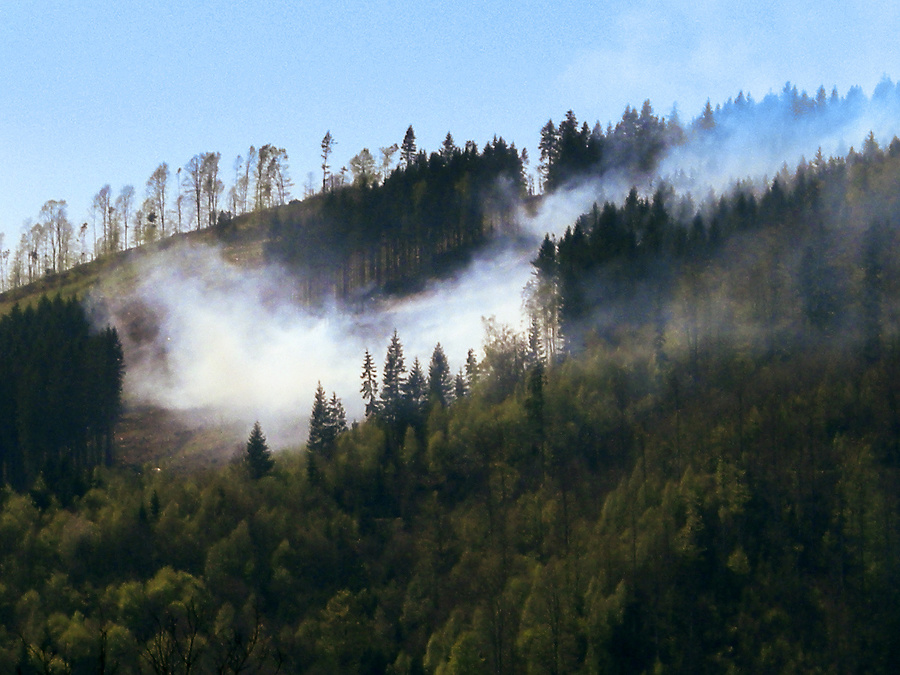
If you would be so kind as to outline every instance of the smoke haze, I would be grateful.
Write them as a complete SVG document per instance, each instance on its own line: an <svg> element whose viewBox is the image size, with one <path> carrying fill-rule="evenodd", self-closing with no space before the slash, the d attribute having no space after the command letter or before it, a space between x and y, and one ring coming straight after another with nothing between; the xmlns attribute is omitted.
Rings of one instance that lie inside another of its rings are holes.
<svg viewBox="0 0 900 675"><path fill-rule="evenodd" d="M436 343L440 342L454 371L463 366L469 348L479 349L483 332L482 317L494 316L500 321L518 327L521 313L521 290L529 276L529 258L536 242L507 242L485 250L460 277L432 285L409 299L378 301L358 312L333 307L317 311L301 305L293 296L291 277L275 265L252 269L231 265L217 247L181 245L142 260L131 272L138 282L126 292L108 285L95 300L103 309L103 319L118 327L126 354L127 368L125 397L130 404L158 406L200 419L244 420L248 426L258 418L274 445L292 445L305 439L307 421L317 383L341 397L350 420L363 418L363 404L359 393L363 354L368 348L380 368L392 331L398 330L408 368L417 356L426 370Z"/></svg>
<svg viewBox="0 0 900 675"><path fill-rule="evenodd" d="M480 349L486 316L519 330L523 328L522 292L531 275L530 262L544 233L559 235L596 201L622 201L630 186L628 181L607 176L603 180L578 184L545 197L534 215L520 211L521 238L494 242L454 278L430 284L424 291L410 297L377 301L357 312L338 307L314 311L295 300L290 274L274 265L252 269L231 264L216 247L183 245L145 259L129 272L138 280L124 292L110 281L98 299L108 321L119 328L127 358L126 398L129 403L159 406L198 418L211 415L249 425L258 418L274 447L302 443L317 383L341 397L350 420L363 418L363 405L359 393L362 356L369 349L380 371L388 341L396 328L403 345L408 368L417 356L426 370L435 345L440 341L455 373L463 364L469 348ZM801 157L812 158L820 146L825 156L842 154L851 146L860 147L870 129L884 145L898 132L897 89L884 87L880 98L867 99L858 92L846 97L844 105L811 123L790 123L781 98L771 97L745 110L725 108L714 134L680 147L662 160L658 174L672 182L680 192L704 198L712 191L728 190L737 180L771 178L786 164L792 170ZM641 187L648 192L654 188L655 179Z"/></svg>

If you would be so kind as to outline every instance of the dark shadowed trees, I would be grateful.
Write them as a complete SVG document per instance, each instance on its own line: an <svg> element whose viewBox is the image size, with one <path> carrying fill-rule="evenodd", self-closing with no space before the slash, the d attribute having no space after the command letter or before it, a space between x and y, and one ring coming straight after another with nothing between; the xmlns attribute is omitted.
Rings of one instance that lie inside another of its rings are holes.
<svg viewBox="0 0 900 675"><path fill-rule="evenodd" d="M404 168L410 168L415 160L417 150L415 133L411 124L407 129L400 147L401 161Z"/></svg>
<svg viewBox="0 0 900 675"><path fill-rule="evenodd" d="M430 401L444 407L451 402L453 395L453 378L450 372L449 362L439 342L433 352L429 366L428 383L428 392Z"/></svg>
<svg viewBox="0 0 900 675"><path fill-rule="evenodd" d="M253 426L246 445L246 453L244 457L245 466L251 478L256 479L261 478L270 472L274 465L274 461L258 420Z"/></svg>
<svg viewBox="0 0 900 675"><path fill-rule="evenodd" d="M113 462L113 429L121 411L121 395L124 376L124 358L115 328L110 328L97 332L92 329L81 305L76 300L49 299L45 297L34 307L30 306L23 310L16 306L0 320L0 479L18 489L27 488L41 474L49 489L66 497L76 495L92 467Z"/></svg>
<svg viewBox="0 0 900 675"><path fill-rule="evenodd" d="M373 417L379 410L377 373L373 358L368 348L365 353L363 366L361 392L365 405L365 415L367 419Z"/></svg>
<svg viewBox="0 0 900 675"><path fill-rule="evenodd" d="M329 129L321 142L321 153L322 163L321 167L323 172L322 191L324 193L326 189L330 166L329 162L329 158L333 151L336 142L331 134Z"/></svg>

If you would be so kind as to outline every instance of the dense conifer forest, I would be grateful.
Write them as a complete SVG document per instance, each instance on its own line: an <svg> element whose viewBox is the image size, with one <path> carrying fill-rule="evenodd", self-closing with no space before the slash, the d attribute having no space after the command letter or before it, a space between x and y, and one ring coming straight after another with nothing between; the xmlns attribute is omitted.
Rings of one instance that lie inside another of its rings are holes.
<svg viewBox="0 0 900 675"><path fill-rule="evenodd" d="M93 466L114 464L114 428L120 412L124 369L124 355L115 329L111 327L95 333L82 305L75 300L49 299L44 295L38 304L21 309L17 304L0 321L0 479L16 490L33 489L53 492L67 502L76 494L83 493Z"/></svg>
<svg viewBox="0 0 900 675"><path fill-rule="evenodd" d="M646 182L676 124L655 120L648 135L620 132L639 151L616 150L616 129L590 131L570 114L560 129L548 122L542 168L548 192L606 172L627 173L635 186L621 202L600 202L534 251L532 280L524 294L531 326L523 332L488 319L482 347L454 374L439 343L427 363L405 358L402 334L394 333L383 354L346 354L358 363L365 418L349 425L341 398L328 392L327 372L310 400L309 440L304 448L272 453L261 425L248 419L246 443L227 467L181 473L162 467L116 467L111 443L124 363L114 330L91 334L79 303L51 299L0 320L0 428L6 486L0 496L0 671L30 673L574 673L893 672L900 653L900 273L898 248L900 140L881 147L872 134L844 156L806 160L761 184L740 183L724 194L695 199L663 181ZM456 148L449 139L445 153L409 155L409 164L376 187L362 183L254 216L268 229L269 255L309 271L308 294L350 295L370 286L402 289L512 223L514 201L529 192L520 153L498 138L483 149ZM792 118L816 125L857 95L808 97L786 87ZM713 134L729 115L748 115L765 107L741 97L714 111L711 106L682 134ZM59 374L70 353L84 356L69 382ZM242 236L237 219L216 226L224 239ZM622 120L655 119L648 105ZM34 344L35 366L13 349ZM26 395L46 390L46 409ZM54 409L62 397L85 404Z"/></svg>
<svg viewBox="0 0 900 675"><path fill-rule="evenodd" d="M523 161L515 147L496 137L480 151L473 141L459 149L449 134L439 153L411 152L403 167L389 175L381 185L363 179L341 189L324 192L318 199L290 204L274 211L269 218L268 259L289 264L304 279L302 295L307 299L344 298L376 291L408 291L427 279L456 268L474 251L493 236L513 233L516 208L527 191Z"/></svg>

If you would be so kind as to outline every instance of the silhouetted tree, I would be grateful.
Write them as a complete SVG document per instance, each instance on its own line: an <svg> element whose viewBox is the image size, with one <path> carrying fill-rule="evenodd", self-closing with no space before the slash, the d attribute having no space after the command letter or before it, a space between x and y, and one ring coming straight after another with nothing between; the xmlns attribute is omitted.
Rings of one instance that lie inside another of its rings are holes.
<svg viewBox="0 0 900 675"><path fill-rule="evenodd" d="M322 191L326 192L327 179L330 166L328 162L336 142L331 134L329 129L323 138L321 145L321 151L322 163L321 167L323 171Z"/></svg>
<svg viewBox="0 0 900 675"><path fill-rule="evenodd" d="M365 405L365 415L367 419L372 417L377 413L379 408L378 395L378 388L376 368L371 354L367 348L364 355L363 371L361 377L362 381L361 392Z"/></svg>
<svg viewBox="0 0 900 675"><path fill-rule="evenodd" d="M402 388L405 407L409 414L411 423L418 423L422 418L428 398L429 387L419 359L415 358L412 366Z"/></svg>
<svg viewBox="0 0 900 675"><path fill-rule="evenodd" d="M432 402L435 402L443 407L450 403L453 391L453 378L450 372L449 363L441 345L438 343L435 348L432 355L429 367L428 386L429 397Z"/></svg>
<svg viewBox="0 0 900 675"><path fill-rule="evenodd" d="M401 159L405 169L411 167L416 155L417 151L415 133L411 124L407 129L400 147Z"/></svg>
<svg viewBox="0 0 900 675"><path fill-rule="evenodd" d="M310 452L322 455L326 454L330 449L332 439L331 434L331 422L328 401L325 391L319 381L315 392L313 405L309 421L309 429L307 447Z"/></svg>
<svg viewBox="0 0 900 675"><path fill-rule="evenodd" d="M268 474L274 466L274 460L268 447L259 422L257 420L254 424L246 445L246 453L244 457L245 466L251 478L256 480Z"/></svg>
<svg viewBox="0 0 900 675"><path fill-rule="evenodd" d="M380 413L385 422L390 425L398 422L401 416L406 371L402 345L395 329L388 347L382 377L382 384L380 398Z"/></svg>

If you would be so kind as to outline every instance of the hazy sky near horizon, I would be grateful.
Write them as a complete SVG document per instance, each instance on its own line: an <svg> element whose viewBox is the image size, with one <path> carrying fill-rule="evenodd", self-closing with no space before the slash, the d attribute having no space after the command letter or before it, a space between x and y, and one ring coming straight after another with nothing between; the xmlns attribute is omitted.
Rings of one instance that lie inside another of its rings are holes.
<svg viewBox="0 0 900 675"><path fill-rule="evenodd" d="M232 183L234 159L250 147L270 143L287 149L295 196L301 196L308 172L321 184L320 142L329 129L337 142L331 164L337 170L365 146L373 151L401 140L408 125L414 126L420 149L436 150L449 130L459 145L470 139L482 146L496 134L528 150L535 165L540 127L550 118L558 122L569 108L588 123L618 121L626 105L639 106L648 98L658 114L667 116L676 104L683 122L698 116L707 99L719 104L743 90L758 99L790 82L812 94L821 85L843 93L858 84L868 96L883 77L900 78L900 5L888 1L826 0L793 2L702 0L687 2L635 0L548 2L541 0L485 2L387 1L190 0L137 2L98 0L0 0L0 232L7 234L2 248L15 248L26 218L37 219L45 200L65 199L73 225L88 221L91 200L104 184L111 184L114 197L126 183L133 185L141 202L149 174L164 160L173 172L198 152L219 151L225 185Z"/></svg>

